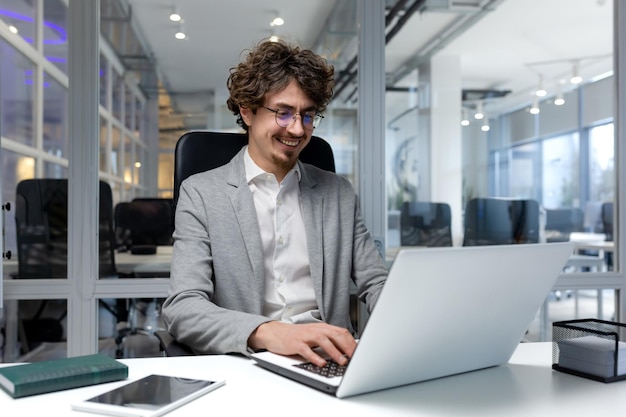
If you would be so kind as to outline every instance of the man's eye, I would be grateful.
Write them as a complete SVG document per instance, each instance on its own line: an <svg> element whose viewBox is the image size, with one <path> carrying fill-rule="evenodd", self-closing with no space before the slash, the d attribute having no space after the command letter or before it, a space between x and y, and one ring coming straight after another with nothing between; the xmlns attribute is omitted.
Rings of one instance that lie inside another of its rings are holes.
<svg viewBox="0 0 626 417"><path fill-rule="evenodd" d="M291 112L283 110L280 110L276 113L278 117L282 119L286 119L292 117L291 114Z"/></svg>

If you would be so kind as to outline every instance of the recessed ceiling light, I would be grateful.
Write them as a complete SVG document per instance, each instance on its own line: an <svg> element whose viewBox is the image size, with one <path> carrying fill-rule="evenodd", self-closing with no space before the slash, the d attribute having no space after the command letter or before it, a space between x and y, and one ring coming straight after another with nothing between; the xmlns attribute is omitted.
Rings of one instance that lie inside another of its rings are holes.
<svg viewBox="0 0 626 417"><path fill-rule="evenodd" d="M170 14L169 19L174 22L178 22L182 20L182 16L177 12L175 11Z"/></svg>
<svg viewBox="0 0 626 417"><path fill-rule="evenodd" d="M270 24L272 26L281 26L284 24L284 20L280 17L275 17Z"/></svg>
<svg viewBox="0 0 626 417"><path fill-rule="evenodd" d="M183 40L187 37L185 33L181 31L179 31L175 34L175 38L179 40Z"/></svg>

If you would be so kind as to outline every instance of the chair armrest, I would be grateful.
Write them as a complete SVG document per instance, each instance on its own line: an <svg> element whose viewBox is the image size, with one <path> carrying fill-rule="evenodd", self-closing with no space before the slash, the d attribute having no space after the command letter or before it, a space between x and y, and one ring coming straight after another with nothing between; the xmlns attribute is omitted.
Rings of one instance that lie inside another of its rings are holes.
<svg viewBox="0 0 626 417"><path fill-rule="evenodd" d="M190 356L195 355L190 347L179 342L168 332L164 330L154 331L154 334L159 341L160 349L164 356L172 357L177 356Z"/></svg>

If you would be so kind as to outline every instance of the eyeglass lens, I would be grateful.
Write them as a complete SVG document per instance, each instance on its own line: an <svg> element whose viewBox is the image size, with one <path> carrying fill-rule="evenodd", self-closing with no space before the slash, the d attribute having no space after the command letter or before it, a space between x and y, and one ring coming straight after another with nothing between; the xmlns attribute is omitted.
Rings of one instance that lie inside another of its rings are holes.
<svg viewBox="0 0 626 417"><path fill-rule="evenodd" d="M300 115L302 122L303 126L309 128L313 128L317 126L321 118L314 114L308 113L300 114L302 113L295 113L289 110L278 110L276 113L276 119L279 126L283 127L287 127L294 123L296 119L296 115Z"/></svg>

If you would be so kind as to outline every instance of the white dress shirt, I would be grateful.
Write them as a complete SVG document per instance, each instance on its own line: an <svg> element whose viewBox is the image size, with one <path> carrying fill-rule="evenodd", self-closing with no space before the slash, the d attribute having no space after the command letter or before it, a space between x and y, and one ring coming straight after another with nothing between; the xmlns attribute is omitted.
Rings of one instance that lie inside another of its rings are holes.
<svg viewBox="0 0 626 417"><path fill-rule="evenodd" d="M259 225L264 256L265 284L264 307L263 314L275 320L299 323L319 321L320 316L311 279L304 223L301 210L299 181L300 173L297 165L285 177L280 184L274 175L266 172L256 165L246 149L244 158L247 182L252 192Z"/></svg>

